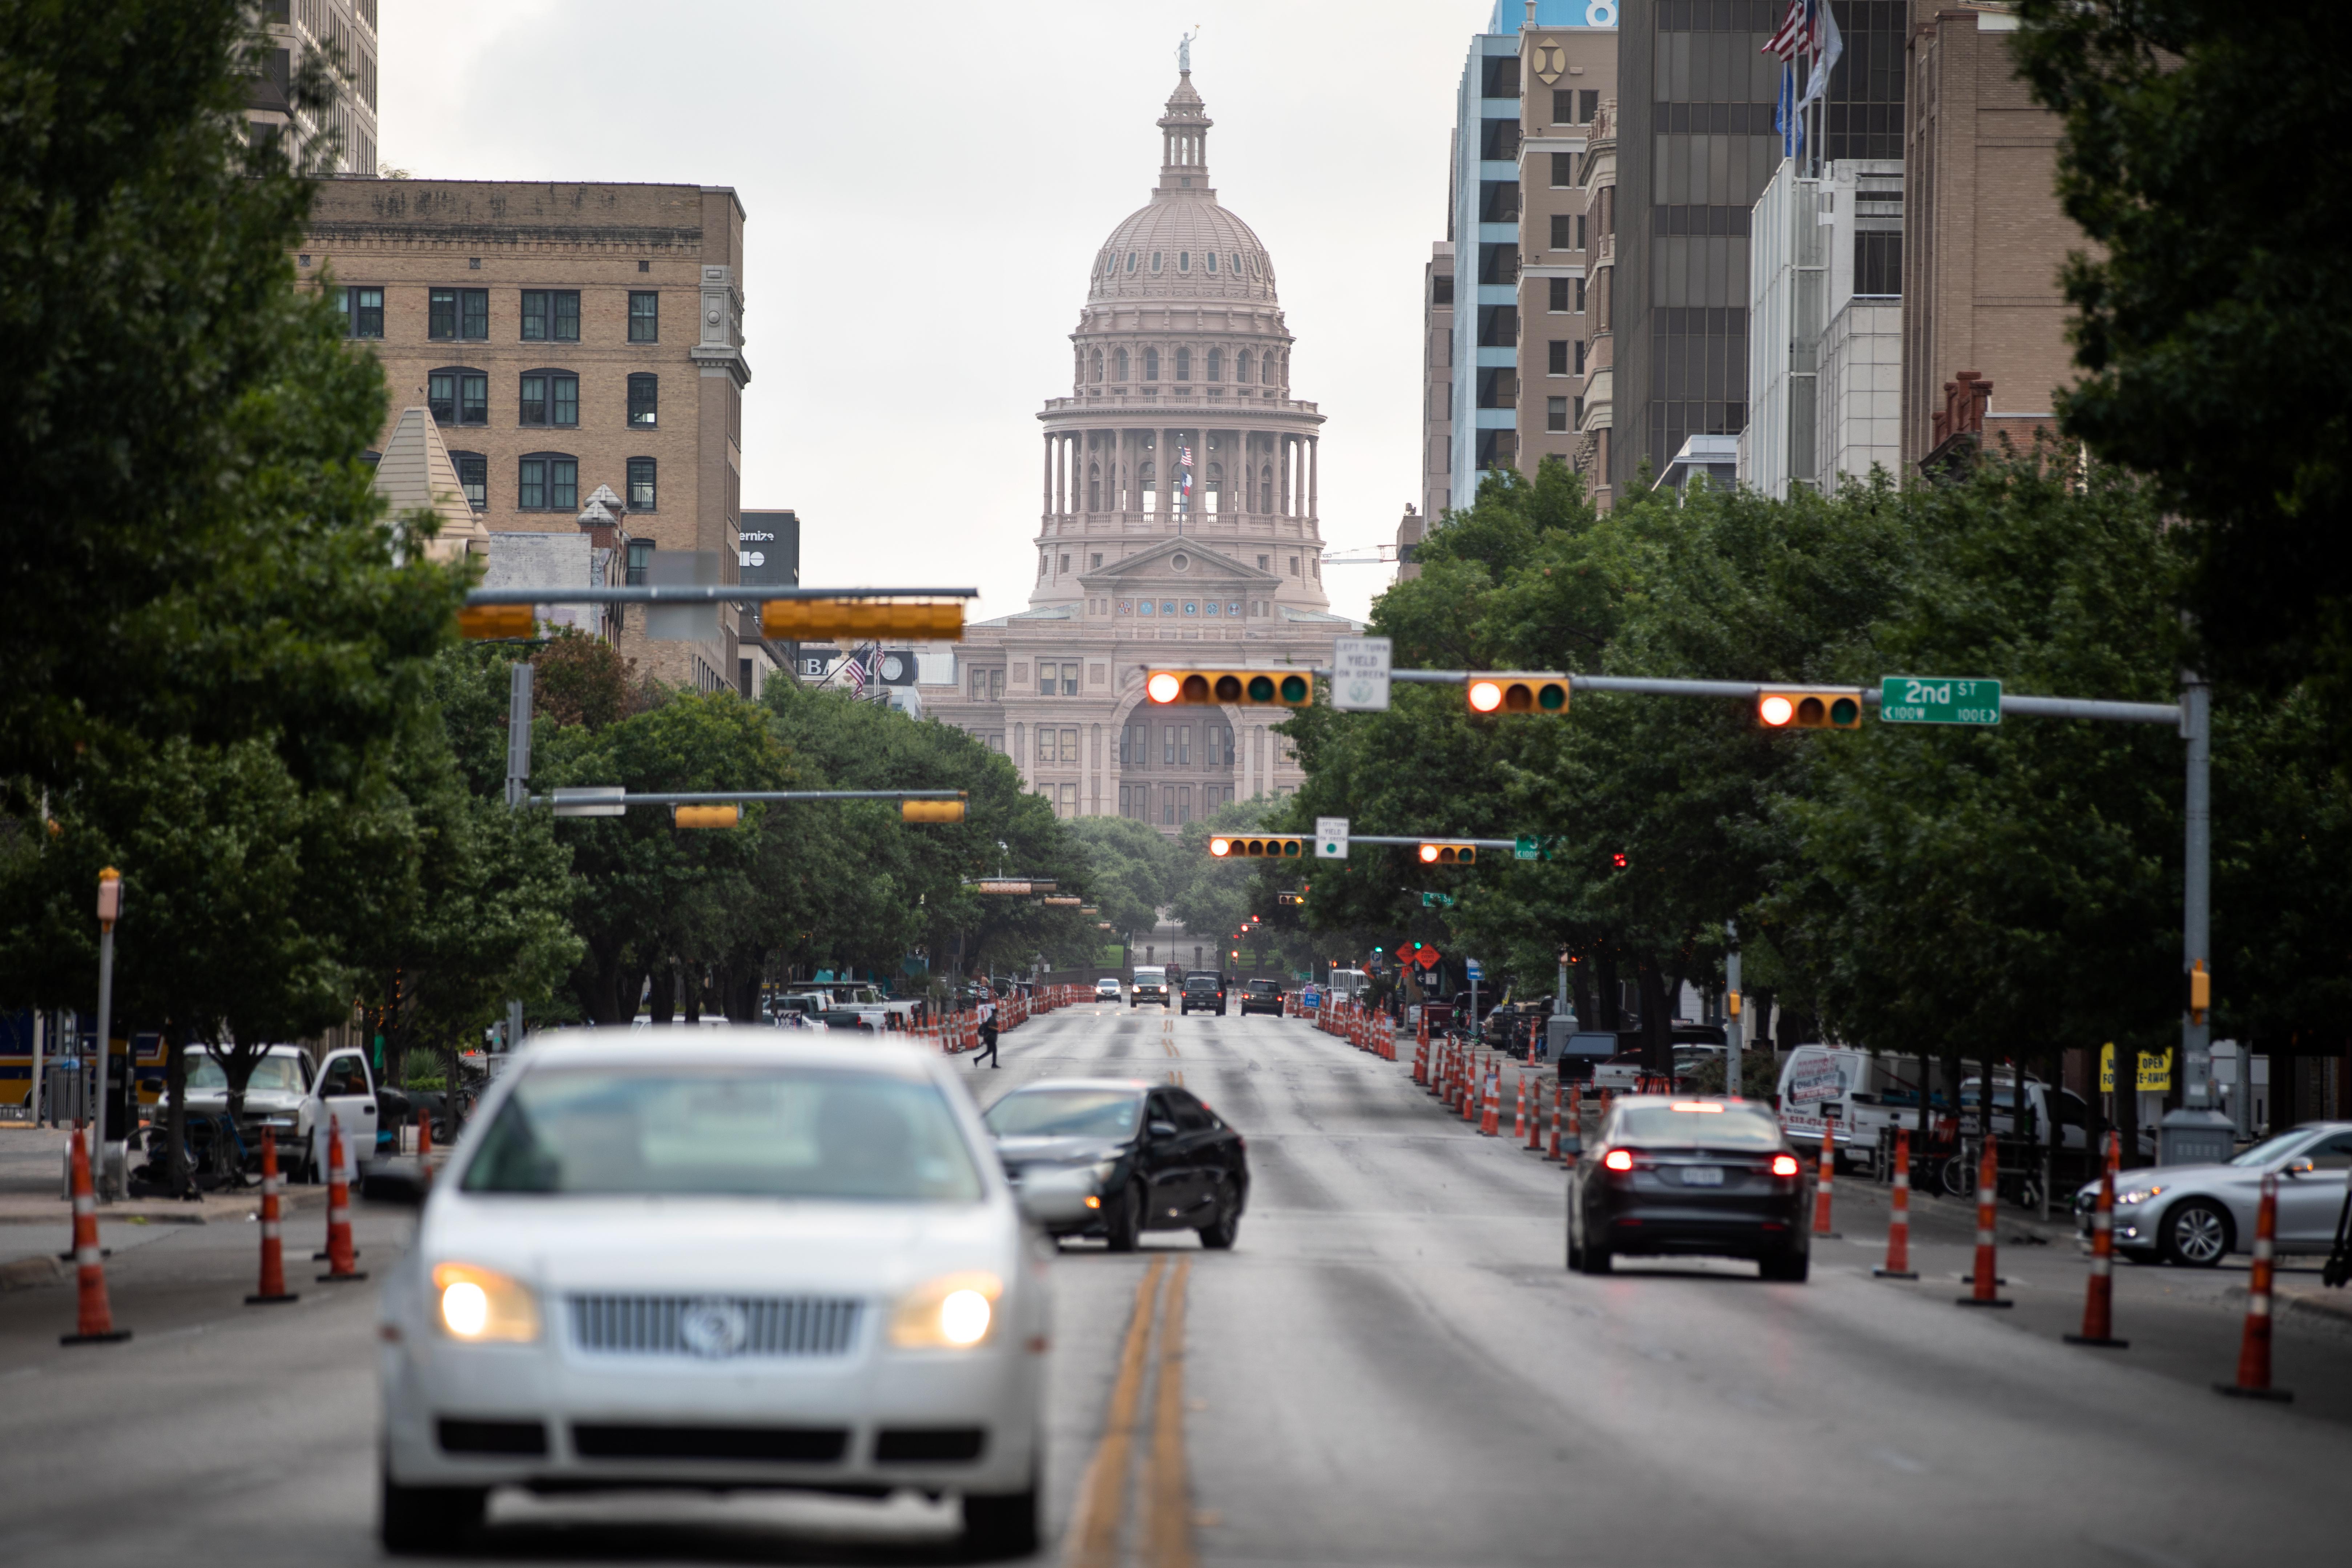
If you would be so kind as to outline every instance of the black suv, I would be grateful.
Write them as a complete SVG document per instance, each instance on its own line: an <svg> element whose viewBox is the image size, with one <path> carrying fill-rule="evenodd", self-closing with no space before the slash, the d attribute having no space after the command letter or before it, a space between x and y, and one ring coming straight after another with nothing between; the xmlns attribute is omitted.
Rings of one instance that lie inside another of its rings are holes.
<svg viewBox="0 0 2352 1568"><path fill-rule="evenodd" d="M1188 1014L1195 1010L1213 1010L1222 1016L1228 1012L1225 980L1221 972L1196 972L1186 975L1182 984L1180 1014Z"/></svg>
<svg viewBox="0 0 2352 1568"><path fill-rule="evenodd" d="M1284 1001L1278 983L1272 980L1254 979L1245 982L1240 999L1240 1013L1245 1017L1254 1011L1281 1016L1284 1010Z"/></svg>

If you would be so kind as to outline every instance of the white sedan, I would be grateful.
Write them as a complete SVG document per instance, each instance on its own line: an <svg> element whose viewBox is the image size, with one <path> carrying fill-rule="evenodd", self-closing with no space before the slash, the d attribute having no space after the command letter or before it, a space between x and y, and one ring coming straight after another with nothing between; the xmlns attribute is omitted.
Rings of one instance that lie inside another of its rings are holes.
<svg viewBox="0 0 2352 1568"><path fill-rule="evenodd" d="M480 1521L491 1488L782 1488L879 1496L905 1489L960 1496L967 1554L1007 1557L1034 1551L1043 1443L1039 1412L1047 1331L1046 1245L1023 1219L984 1128L935 1053L765 1029L562 1032L534 1038L499 1080L425 1197L413 1247L388 1279L382 1300L382 1540L394 1552L450 1551ZM403 1181L384 1172L369 1192L398 1201Z"/></svg>

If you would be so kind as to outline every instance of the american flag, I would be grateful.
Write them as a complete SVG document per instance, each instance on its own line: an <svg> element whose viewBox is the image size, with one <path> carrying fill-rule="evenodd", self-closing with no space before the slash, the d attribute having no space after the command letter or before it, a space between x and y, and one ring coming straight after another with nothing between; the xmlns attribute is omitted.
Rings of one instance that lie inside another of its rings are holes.
<svg viewBox="0 0 2352 1568"><path fill-rule="evenodd" d="M849 687L853 696L862 697L870 676L869 658L874 650L870 647L854 651L840 671Z"/></svg>
<svg viewBox="0 0 2352 1568"><path fill-rule="evenodd" d="M1761 51L1777 57L1784 61L1790 61L1801 48L1808 46L1811 30L1810 0L1790 0L1788 9L1779 28L1763 46Z"/></svg>

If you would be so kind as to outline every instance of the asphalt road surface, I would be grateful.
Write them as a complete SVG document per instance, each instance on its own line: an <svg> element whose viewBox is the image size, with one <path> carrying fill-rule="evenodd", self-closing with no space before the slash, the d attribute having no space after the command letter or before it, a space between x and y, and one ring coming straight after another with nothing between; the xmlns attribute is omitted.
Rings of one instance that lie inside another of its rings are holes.
<svg viewBox="0 0 2352 1568"><path fill-rule="evenodd" d="M1255 1188L1234 1252L1204 1253L1189 1235L1152 1237L1132 1257L1073 1245L1058 1262L1045 1560L1089 1567L1209 1564L2205 1564L2339 1560L2352 1536L2339 1479L2352 1466L2352 1334L2328 1315L2288 1311L2278 1321L2277 1378L2294 1405L2245 1404L2211 1392L2235 1367L2243 1270L2119 1269L2116 1352L2063 1345L2079 1315L2083 1264L2063 1242L2003 1251L2011 1311L1957 1309L1967 1217L1922 1202L1913 1284L1876 1280L1885 1204L1861 1189L1841 1192L1838 1241L1818 1243L1810 1284L1763 1285L1745 1264L1622 1262L1607 1280L1564 1272L1559 1168L1444 1117L1407 1074L1294 1021L1083 1005L1005 1033L1003 1070L966 1069L982 1103L1021 1081L1084 1072L1180 1079L1246 1134ZM0 1557L12 1564L341 1564L374 1561L373 1286L311 1284L319 1211L289 1221L297 1306L247 1310L257 1239L250 1223L122 1228L109 1277L127 1345L61 1349L71 1289L56 1284L0 1293ZM953 1510L924 1502L638 1495L612 1500L497 1499L478 1555L492 1562L944 1562ZM362 1267L403 1245L405 1216L360 1210ZM10 1226L12 1254L50 1231Z"/></svg>

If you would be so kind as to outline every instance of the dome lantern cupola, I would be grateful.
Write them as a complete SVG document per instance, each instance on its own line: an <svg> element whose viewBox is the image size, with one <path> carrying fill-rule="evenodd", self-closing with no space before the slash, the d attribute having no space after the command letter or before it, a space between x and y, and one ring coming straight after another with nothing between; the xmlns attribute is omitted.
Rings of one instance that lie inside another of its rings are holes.
<svg viewBox="0 0 2352 1568"><path fill-rule="evenodd" d="M1213 121L1206 115L1203 101L1191 83L1189 68L1181 73L1179 84L1165 105L1165 112L1157 123L1163 132L1163 157L1160 183L1153 198L1160 201L1190 192L1199 199L1213 201L1215 194L1210 185L1205 157L1206 135Z"/></svg>

